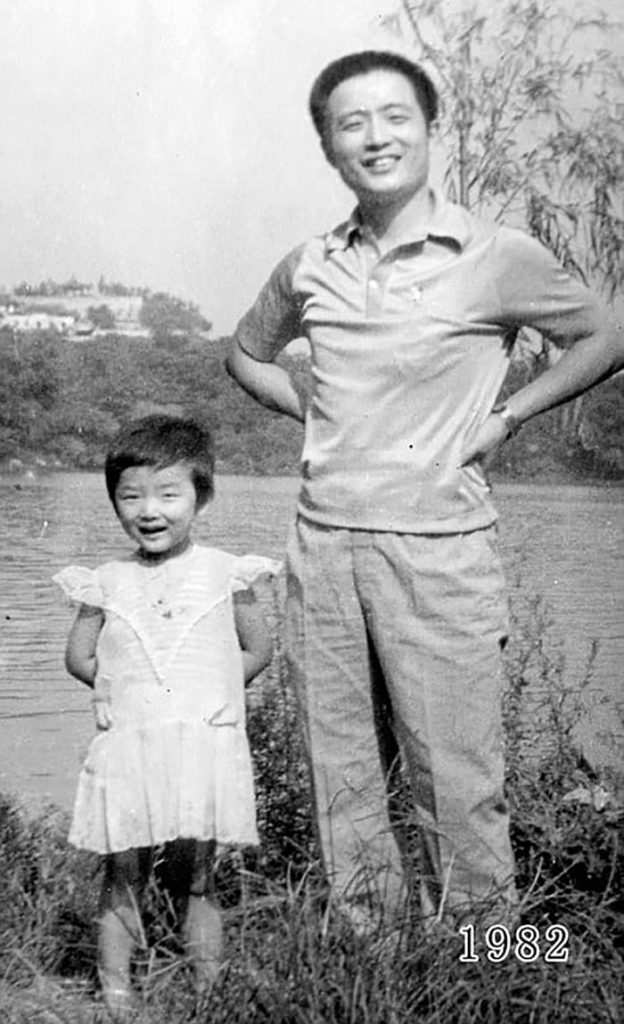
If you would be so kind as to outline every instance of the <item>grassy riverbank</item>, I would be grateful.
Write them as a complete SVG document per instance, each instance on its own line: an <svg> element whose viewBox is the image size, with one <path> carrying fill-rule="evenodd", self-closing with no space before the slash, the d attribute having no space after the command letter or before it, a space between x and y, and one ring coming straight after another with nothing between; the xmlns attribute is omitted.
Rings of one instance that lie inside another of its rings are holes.
<svg viewBox="0 0 624 1024"><path fill-rule="evenodd" d="M583 694L565 688L565 667L550 646L544 609L536 602L517 610L517 634L509 649L506 703L508 786L513 809L513 839L523 900L522 921L536 928L540 946L498 947L500 963L488 959L486 946L478 939L473 962L462 961L463 937L439 929L427 935L418 920L407 915L399 934L357 938L326 906L309 816L307 783L297 738L295 711L279 650L270 672L250 693L249 732L255 759L262 847L224 858L217 880L226 921L228 962L219 985L197 1006L176 935L175 907L153 880L147 899L145 940L136 961L137 1020L145 1024L255 1024L472 1024L509 1022L527 1024L616 1024L624 1000L624 817L616 779L595 776L573 747L572 730L582 712ZM95 984L95 919L100 878L97 858L72 850L65 841L66 820L54 810L31 820L6 798L0 801L0 855L3 868L0 907L0 1007L5 1024L94 1024L105 1019ZM558 936L567 959L550 961Z"/></svg>

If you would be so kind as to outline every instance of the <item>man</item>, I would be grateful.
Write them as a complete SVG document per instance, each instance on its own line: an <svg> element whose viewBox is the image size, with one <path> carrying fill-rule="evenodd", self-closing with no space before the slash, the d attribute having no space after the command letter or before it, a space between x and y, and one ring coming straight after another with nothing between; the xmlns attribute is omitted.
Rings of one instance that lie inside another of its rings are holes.
<svg viewBox="0 0 624 1024"><path fill-rule="evenodd" d="M496 545L496 516L481 463L527 419L586 390L624 363L624 346L608 333L598 303L539 243L516 230L483 223L429 189L429 135L437 113L437 94L423 70L398 54L370 50L332 62L311 89L310 110L326 157L357 197L357 207L348 222L294 250L279 265L236 330L227 369L260 402L306 423L297 525L288 547L287 650L299 697L321 849L335 898L356 924L377 909L391 915L402 906L404 871L388 813L387 786L398 749L407 769L421 835L419 871L422 913L459 919L481 913L491 922L508 920L516 901L503 776L501 709L501 650L507 632L505 591ZM519 327L530 324L567 350L555 366L512 396L502 409L495 406ZM307 410L286 372L274 360L286 344L296 336L309 338L314 390Z"/></svg>

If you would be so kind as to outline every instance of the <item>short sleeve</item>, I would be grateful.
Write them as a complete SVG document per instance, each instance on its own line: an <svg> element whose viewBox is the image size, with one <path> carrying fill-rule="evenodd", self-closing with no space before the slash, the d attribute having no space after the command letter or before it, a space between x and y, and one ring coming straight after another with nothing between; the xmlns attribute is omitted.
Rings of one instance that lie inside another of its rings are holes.
<svg viewBox="0 0 624 1024"><path fill-rule="evenodd" d="M245 555L235 559L231 581L232 591L239 591L245 589L251 585L260 577L264 575L277 575L281 568L281 563L275 560L255 555Z"/></svg>
<svg viewBox="0 0 624 1024"><path fill-rule="evenodd" d="M97 570L92 570L88 568L79 566L69 566L52 577L53 582L60 587L66 597L72 605L79 605L83 604L98 608L104 608L105 596Z"/></svg>
<svg viewBox="0 0 624 1024"><path fill-rule="evenodd" d="M276 267L259 294L254 304L239 322L234 335L235 339L244 352L257 360L270 363L288 343L301 335L301 317L300 304L293 286L294 274L300 262L304 246L300 246L287 255Z"/></svg>
<svg viewBox="0 0 624 1024"><path fill-rule="evenodd" d="M499 303L499 322L518 327L533 327L562 348L603 328L606 323L606 310L596 295L560 265L552 253L535 239L516 229L500 228L495 240L496 283Z"/></svg>

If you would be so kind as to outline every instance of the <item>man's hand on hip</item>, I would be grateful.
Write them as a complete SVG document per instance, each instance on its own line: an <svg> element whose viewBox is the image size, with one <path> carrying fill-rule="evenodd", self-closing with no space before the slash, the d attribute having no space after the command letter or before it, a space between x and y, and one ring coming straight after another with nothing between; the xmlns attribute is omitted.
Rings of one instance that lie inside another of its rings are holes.
<svg viewBox="0 0 624 1024"><path fill-rule="evenodd" d="M504 419L497 413L491 413L479 429L475 437L467 444L462 453L460 464L463 467L475 462L480 463L484 468L492 459L497 449L509 437L509 429Z"/></svg>

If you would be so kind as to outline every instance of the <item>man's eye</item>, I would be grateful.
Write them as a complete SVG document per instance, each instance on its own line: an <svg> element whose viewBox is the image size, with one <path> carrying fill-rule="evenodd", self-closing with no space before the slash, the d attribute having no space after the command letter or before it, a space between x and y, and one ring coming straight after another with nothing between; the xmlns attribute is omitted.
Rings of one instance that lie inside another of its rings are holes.
<svg viewBox="0 0 624 1024"><path fill-rule="evenodd" d="M340 125L340 129L344 131L351 131L356 130L362 127L363 122L360 120L354 120L350 121L344 122Z"/></svg>

